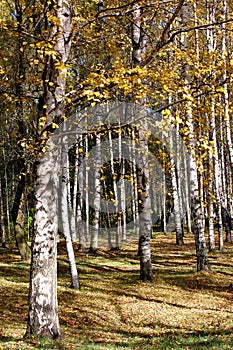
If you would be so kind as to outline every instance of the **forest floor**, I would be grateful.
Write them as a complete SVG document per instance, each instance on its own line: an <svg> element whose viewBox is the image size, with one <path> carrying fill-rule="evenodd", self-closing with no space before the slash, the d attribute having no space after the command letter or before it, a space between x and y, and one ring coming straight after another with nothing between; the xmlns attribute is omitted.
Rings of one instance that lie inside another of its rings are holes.
<svg viewBox="0 0 233 350"><path fill-rule="evenodd" d="M14 251L10 253L0 249L0 349L81 349L85 350L98 349L219 349L233 349L233 245L227 244L223 252L216 252L209 255L212 271L208 272L196 273L196 263L194 242L191 235L185 237L185 245L181 247L176 247L174 234L156 234L151 242L154 277L154 281L150 283L143 283L138 280L139 272L139 264L136 242L124 247L123 251L115 251L100 250L97 256L90 256L84 252L76 254L81 286L79 291L70 289L70 278L69 269L64 242L59 243L58 272L58 290L60 323L63 338L59 343L32 337L27 340L23 338L26 328L29 273L29 264L21 262L18 253Z"/></svg>

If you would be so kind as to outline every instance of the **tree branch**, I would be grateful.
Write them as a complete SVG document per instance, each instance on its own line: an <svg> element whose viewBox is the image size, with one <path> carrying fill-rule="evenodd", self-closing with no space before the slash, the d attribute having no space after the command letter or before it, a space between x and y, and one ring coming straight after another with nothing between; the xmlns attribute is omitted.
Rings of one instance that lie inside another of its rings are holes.
<svg viewBox="0 0 233 350"><path fill-rule="evenodd" d="M171 25L179 13L182 7L185 0L180 0L173 14L166 24L160 38L157 43L156 47L152 50L150 56L145 59L141 64L141 66L145 66L149 64L153 59L155 55L161 48L167 44L167 41L165 40L169 29Z"/></svg>

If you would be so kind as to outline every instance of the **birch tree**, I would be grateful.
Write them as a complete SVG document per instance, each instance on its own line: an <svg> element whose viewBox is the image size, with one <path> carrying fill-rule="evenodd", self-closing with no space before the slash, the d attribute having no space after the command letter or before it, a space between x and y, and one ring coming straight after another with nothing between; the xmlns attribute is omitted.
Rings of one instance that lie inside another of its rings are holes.
<svg viewBox="0 0 233 350"><path fill-rule="evenodd" d="M191 103L192 99L188 99L186 105L186 110L189 129L189 179L190 199L190 203L193 222L193 231L195 240L197 260L197 271L210 269L206 247L204 222L202 206L200 198L200 194L198 178L198 169L195 151L197 149L196 144L195 124L195 120L193 116L192 105ZM188 1L183 4L181 15L182 24L184 28L187 26L187 22L189 17L189 12ZM187 63L184 63L184 79L185 85L187 89L187 97L188 97L190 86L190 77L188 71L188 67ZM183 34L182 42L183 50L186 50L187 46L186 36L187 35Z"/></svg>
<svg viewBox="0 0 233 350"><path fill-rule="evenodd" d="M144 281L151 280L153 279L153 275L151 261L150 241L152 228L151 209L151 203L149 193L149 186L148 182L149 180L148 161L146 152L148 152L147 135L148 130L145 126L147 120L143 120L143 124L139 125L138 137L142 150L140 155L137 159L137 164L139 168L137 172L137 186L142 192L142 196L143 210L139 219L139 244L138 249L140 260L140 279ZM145 53L145 33L143 27L144 20L141 11L137 4L133 6L132 42L132 62L134 67L140 64L142 60L143 53Z"/></svg>
<svg viewBox="0 0 233 350"><path fill-rule="evenodd" d="M32 245L32 257L30 283L28 324L26 333L27 335L34 334L54 339L61 337L58 314L57 289L57 238L58 232L57 211L58 200L57 196L59 169L59 148L53 150L52 154L45 154L43 161L40 161L37 167L37 176L35 194L35 229ZM40 122L45 121L42 125L42 133L46 130L52 129L54 123L62 120L64 113L67 66L71 45L71 16L72 12L71 3L67 0L58 0L52 3L48 1L45 5L46 20L48 25L47 29L49 34L48 43L52 43L53 47L46 52L46 59L44 73L44 92L43 99L44 113Z"/></svg>
<svg viewBox="0 0 233 350"><path fill-rule="evenodd" d="M67 145L67 137L65 136L62 141L61 163L62 169L62 174L61 197L61 217L62 221L63 233L65 237L68 257L70 267L71 275L71 287L75 289L80 289L78 274L75 259L74 248L73 248L71 228L71 219L72 221L71 213L71 209L69 205L69 200L68 187L70 187L68 174L69 170L69 161ZM66 122L63 122L63 128L65 132Z"/></svg>

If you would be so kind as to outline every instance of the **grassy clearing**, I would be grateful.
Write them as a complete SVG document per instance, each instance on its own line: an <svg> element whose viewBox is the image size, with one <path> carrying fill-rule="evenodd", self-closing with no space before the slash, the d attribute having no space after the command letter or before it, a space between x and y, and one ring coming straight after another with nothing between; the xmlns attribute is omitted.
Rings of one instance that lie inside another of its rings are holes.
<svg viewBox="0 0 233 350"><path fill-rule="evenodd" d="M153 283L145 284L138 281L139 271L139 263L137 255L137 243L124 247L123 252L112 252L101 250L99 255L95 257L81 253L77 253L77 261L80 275L81 291L74 291L69 288L70 282L68 262L63 244L60 244L58 266L59 273L58 280L58 289L60 320L63 339L60 343L34 338L23 340L26 325L29 272L29 265L21 262L17 254L6 254L4 250L0 250L0 267L1 271L0 284L1 301L0 326L0 349L81 349L85 350L100 349L233 349L233 289L231 285L233 281L233 248L230 244L226 246L224 252L218 252L210 254L210 260L212 267L212 272L196 273L195 247L191 236L185 237L185 247L175 247L173 234L167 235L157 235L152 241L152 258L155 277Z"/></svg>

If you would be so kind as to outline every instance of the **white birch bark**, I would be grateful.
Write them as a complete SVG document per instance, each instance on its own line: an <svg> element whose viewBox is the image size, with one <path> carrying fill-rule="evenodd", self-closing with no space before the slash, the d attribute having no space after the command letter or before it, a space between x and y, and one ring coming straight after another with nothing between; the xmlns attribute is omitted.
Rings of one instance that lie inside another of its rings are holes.
<svg viewBox="0 0 233 350"><path fill-rule="evenodd" d="M166 233L167 233L167 228L166 211L166 196L167 192L166 179L166 175L164 170L163 175L163 188L162 205L162 211L160 215L161 217L161 219L163 214L163 220L162 219L160 220L163 221L163 228L163 232Z"/></svg>
<svg viewBox="0 0 233 350"><path fill-rule="evenodd" d="M113 198L115 209L115 215L117 215L117 219L118 221L115 239L115 247L116 249L119 248L119 242L121 230L121 222L118 217L119 200L118 195L118 190L116 181L117 177L117 174L115 173L114 166L113 147L112 140L112 132L110 129L108 132L109 143L110 151L110 156L111 172L113 179L113 190L114 200Z"/></svg>
<svg viewBox="0 0 233 350"><path fill-rule="evenodd" d="M190 146L191 150L189 156L189 175L190 183L189 181L190 195L190 199L191 209L193 221L193 231L195 239L196 250L197 262L197 271L206 270L208 271L210 268L208 260L208 256L206 248L205 234L204 227L203 211L201 206L199 189L198 186L198 176L196 160L195 155L195 136L193 128L193 123L191 113L189 114L190 132L189 136L190 140Z"/></svg>
<svg viewBox="0 0 233 350"><path fill-rule="evenodd" d="M136 161L135 156L136 158L135 147L135 139L136 135L135 134L135 129L133 125L132 132L132 147L131 151L132 159L132 175L131 173L133 185L132 190L132 210L134 226L136 237L139 237L139 216L138 197L138 193L137 174L137 170Z"/></svg>
<svg viewBox="0 0 233 350"><path fill-rule="evenodd" d="M122 219L122 240L124 243L127 239L126 222L126 214L127 216L126 209L126 199L125 182L125 177L124 179L125 173L125 161L126 160L122 159L122 178L121 193L121 201ZM120 154L120 152L118 153ZM120 155L118 156L120 157Z"/></svg>
<svg viewBox="0 0 233 350"><path fill-rule="evenodd" d="M58 314L57 289L57 250L58 228L58 215L59 155L59 148L53 147L52 151L44 154L37 167L37 173L35 195L35 218L34 235L32 245L32 257L30 283L28 324L26 334L33 334L54 339L61 337ZM44 75L44 88L43 105L47 107L45 113L46 116L45 129L51 128L54 121L59 122L64 114L64 100L66 85L66 77L67 69L65 66L69 57L71 45L71 16L72 10L70 0L57 0L52 3L49 12L60 22L51 23L49 17L47 19L50 24L48 31L49 39L55 43L53 49L57 54L57 63L52 54L47 55L45 64ZM60 63L63 68L58 68ZM47 2L47 8L47 12L49 4Z"/></svg>
<svg viewBox="0 0 233 350"><path fill-rule="evenodd" d="M233 150L232 135L232 131L230 119L229 108L229 96L228 89L227 76L227 72L226 65L225 65L223 74L223 78L224 86L223 84L224 90L224 116L226 132L226 136L230 158L231 166L233 169ZM222 25L223 32L222 43L222 52L223 60L226 62L227 47L226 42L227 33L226 30L226 25L224 22ZM227 18L227 1L223 0L223 19L226 20Z"/></svg>
<svg viewBox="0 0 233 350"><path fill-rule="evenodd" d="M210 100L211 104L211 114L210 125L211 141L213 142L214 154L214 160L213 158L214 166L214 181L215 189L216 209L218 225L219 241L219 249L222 250L223 248L223 232L222 211L221 206L222 208L222 188L221 169L221 165L219 157L219 152L217 140L216 127L215 103L215 98L212 96ZM213 52L216 44L215 43L213 33L213 28L207 28L207 41L208 45L209 53ZM213 8L207 9L207 18L208 22L213 22L215 19L215 15L214 10L215 6ZM213 5L215 5L215 0L210 3Z"/></svg>
<svg viewBox="0 0 233 350"><path fill-rule="evenodd" d="M57 218L58 194L58 180L59 165L58 161L59 153L54 151L52 156L45 159L45 163L40 162L37 168L37 179L35 193L35 232L32 244L32 252L31 275L29 298L29 314L27 334L36 334L42 337L57 338L61 336L58 315L57 288L57 242L58 222Z"/></svg>
<svg viewBox="0 0 233 350"><path fill-rule="evenodd" d="M219 243L219 250L223 250L223 232L222 211L222 181L221 170L221 166L219 158L216 132L215 111L214 101L212 98L211 125L212 134L214 149L214 172L215 188L216 208L218 225Z"/></svg>
<svg viewBox="0 0 233 350"><path fill-rule="evenodd" d="M190 204L193 222L193 231L195 239L197 262L197 271L210 269L206 247L204 222L202 205L200 199L200 195L198 179L198 169L195 150L196 146L195 122L192 114L192 110L191 101L187 100L186 106L186 110L189 129L189 180L190 200ZM188 2L185 1L182 8L181 15L182 25L185 29L188 23L189 13ZM189 91L189 77L187 73L188 69L187 63L185 61L184 66L184 74L185 86L187 87L187 91ZM183 50L187 50L187 41L186 34L183 34L181 40Z"/></svg>
<svg viewBox="0 0 233 350"><path fill-rule="evenodd" d="M147 122L144 118L143 122L139 124L138 136L141 147L141 152L137 159L137 164L139 168L137 172L137 183L138 187L142 192L141 197L143 209L140 215L139 226L139 245L138 249L140 260L140 279L144 281L153 279L151 260L150 240L152 232L151 203L149 189L149 171L148 158L147 131L148 133ZM145 33L141 25L145 24L139 5L134 3L133 8L132 40L132 62L135 67L139 65L142 59L142 56L145 51ZM144 104L142 100L140 104Z"/></svg>
<svg viewBox="0 0 233 350"><path fill-rule="evenodd" d="M227 143L228 152L231 166L231 172L233 169L233 153L232 130L232 123L230 119L229 102L229 88L227 80L227 39L228 33L226 30L226 23L223 23L222 27L223 31L222 44L222 57L224 62L225 62L223 78L224 86L223 84L224 90L224 117L225 131ZM222 206L222 216L224 216L223 213L225 213L224 223L226 230L226 241L231 243L231 231L230 204L227 200L227 190L222 192L225 198L225 202ZM227 4L227 0L223 0L223 19L227 21L227 14L229 6ZM222 166L222 170L226 169L225 168L225 157L222 153L222 160L224 159ZM226 182L226 178L223 176L223 187ZM221 145L223 151L223 142Z"/></svg>
<svg viewBox="0 0 233 350"><path fill-rule="evenodd" d="M214 204L213 202L215 185L214 176L214 160L213 153L209 152L208 158L209 162L209 172L208 177L209 175L208 194L208 225L209 245L209 251L215 251L216 248L215 243L214 221ZM213 141L213 137L212 128L210 128L210 134L209 141ZM213 117L212 113L209 121L210 127L211 125L211 121Z"/></svg>
<svg viewBox="0 0 233 350"><path fill-rule="evenodd" d="M177 159L178 157L178 147L176 147L176 132L174 132L175 127L170 118L170 150L171 176L172 188L174 204L175 225L176 237L176 244L180 246L184 244L183 239L182 219L181 208L181 195L179 194L178 185L178 172L177 165L175 161L175 155ZM169 103L171 102L170 95L169 97ZM165 220L166 222L166 217Z"/></svg>
<svg viewBox="0 0 233 350"><path fill-rule="evenodd" d="M209 173L208 196L208 223L209 245L209 250L212 251L216 250L215 243L214 220L214 204L213 202L215 185L214 174L214 159L213 154L209 151ZM211 97L211 114L209 118L210 129L209 136L209 141L213 143L213 137L216 137L216 133L213 134L215 123L215 99ZM207 41L209 53L211 53L214 49L215 44L213 34L213 28L207 26L206 36L207 34ZM214 20L213 16L213 12L209 9L207 9L207 21L210 22Z"/></svg>
<svg viewBox="0 0 233 350"><path fill-rule="evenodd" d="M61 198L61 213L62 219L63 233L65 237L68 257L70 267L71 275L71 287L75 289L79 289L79 281L75 258L74 250L72 242L71 231L71 225L70 214L68 186L69 186L68 173L69 173L68 166L68 149L66 149L66 141L64 137L63 141L62 154L62 175Z"/></svg>
<svg viewBox="0 0 233 350"><path fill-rule="evenodd" d="M95 173L93 181L94 181L94 187L95 193L92 195L94 196L93 203L93 207L94 209L93 214L92 225L90 241L90 253L95 253L98 248L99 223L100 215L101 185L100 177L101 155L101 135L97 133L96 138L96 157L95 162L93 165L95 169Z"/></svg>
<svg viewBox="0 0 233 350"><path fill-rule="evenodd" d="M71 198L70 179L70 171L69 162L69 158L67 155L66 159L67 165L66 183L67 181L67 193L68 207L69 211L68 211L70 219L70 231L72 242L77 242L77 235L76 228L75 215L73 205L74 200ZM74 192L73 191L73 197L77 195Z"/></svg>
<svg viewBox="0 0 233 350"><path fill-rule="evenodd" d="M215 243L214 221L214 213L213 194L213 175L212 170L211 168L209 176L210 177L209 181L208 196L208 224L209 242L209 251L215 251L216 248ZM209 157L209 159L210 161L212 157Z"/></svg>
<svg viewBox="0 0 233 350"><path fill-rule="evenodd" d="M84 180L83 178L84 174L83 163L82 159L84 152L84 150L83 139L81 135L78 140L78 145L76 145L75 171L74 178L74 189L73 206L73 210L75 219L75 223L76 231L78 231L79 242L79 246L78 249L81 250L84 248L86 240L85 233L85 227L82 218L82 214L84 189Z"/></svg>
<svg viewBox="0 0 233 350"><path fill-rule="evenodd" d="M187 155L185 151L183 151L184 167L185 186L185 203L187 220L188 232L192 233L192 226L190 202L189 182L188 165Z"/></svg>
<svg viewBox="0 0 233 350"><path fill-rule="evenodd" d="M89 170L86 166L83 170L85 173L84 179L85 181L85 189L84 187L85 193L85 203L86 221L86 241L88 241L90 235L89 224L90 217L89 216L89 190L88 192L89 184ZM88 135L85 135L85 156L88 157L88 139Z"/></svg>

